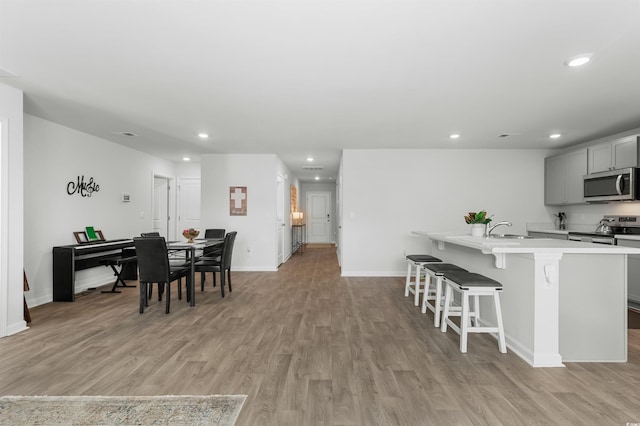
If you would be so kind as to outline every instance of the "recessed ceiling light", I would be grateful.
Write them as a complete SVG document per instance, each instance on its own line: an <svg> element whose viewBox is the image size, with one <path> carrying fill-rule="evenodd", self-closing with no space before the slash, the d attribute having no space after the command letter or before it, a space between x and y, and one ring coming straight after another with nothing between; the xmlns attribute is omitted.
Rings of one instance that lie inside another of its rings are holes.
<svg viewBox="0 0 640 426"><path fill-rule="evenodd" d="M588 55L581 55L566 61L566 65L570 67L578 67L584 65L590 61L592 56Z"/></svg>
<svg viewBox="0 0 640 426"><path fill-rule="evenodd" d="M307 162L313 162L314 160L314 158L312 157L307 157Z"/></svg>
<svg viewBox="0 0 640 426"><path fill-rule="evenodd" d="M320 178L321 177L317 176L316 175L315 180L320 180Z"/></svg>
<svg viewBox="0 0 640 426"><path fill-rule="evenodd" d="M198 136L199 137L202 139L206 139L210 136L206 133L199 133Z"/></svg>
<svg viewBox="0 0 640 426"><path fill-rule="evenodd" d="M187 162L191 160L190 159L189 157L183 157L183 161Z"/></svg>
<svg viewBox="0 0 640 426"><path fill-rule="evenodd" d="M559 133L553 133L555 134L551 134L550 133L549 138L553 139L557 139L561 137L561 134Z"/></svg>
<svg viewBox="0 0 640 426"><path fill-rule="evenodd" d="M450 137L450 139L456 139L460 138L460 134L451 134Z"/></svg>

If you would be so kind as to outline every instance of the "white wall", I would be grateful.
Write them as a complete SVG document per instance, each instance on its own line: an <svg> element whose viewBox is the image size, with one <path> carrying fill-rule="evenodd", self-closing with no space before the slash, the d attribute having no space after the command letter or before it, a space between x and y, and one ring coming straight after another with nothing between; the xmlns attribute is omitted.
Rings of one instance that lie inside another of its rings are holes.
<svg viewBox="0 0 640 426"><path fill-rule="evenodd" d="M344 150L342 162L342 220L343 246L341 251L342 261L342 275L347 276L390 276L406 274L403 252L428 253L426 240L411 234L413 230L470 232L463 218L469 211L487 210L495 221L508 220L513 223L510 233L525 233L527 222L550 222L552 213L544 206L544 157L550 154L550 150L478 150L452 149L448 150L428 149L420 150L408 149L404 150Z"/></svg>
<svg viewBox="0 0 640 426"><path fill-rule="evenodd" d="M140 152L36 117L24 114L24 179L25 183L24 202L24 263L31 289L26 295L30 306L38 305L52 300L52 247L76 243L72 232L83 230L87 225L102 230L106 239L131 238L152 228L152 198L154 173L166 176L175 176L175 164ZM85 270L76 272L76 292L92 287L112 282L114 278L111 269L104 267ZM67 183L75 180L84 174L85 181L92 177L100 186L100 190L89 197L67 194ZM131 202L121 203L121 192L130 194Z"/></svg>
<svg viewBox="0 0 640 426"><path fill-rule="evenodd" d="M178 178L200 178L201 168L201 164L197 162L193 162L183 162L175 163L175 173Z"/></svg>
<svg viewBox="0 0 640 426"><path fill-rule="evenodd" d="M206 154L201 157L201 181L202 187L201 210L201 228L224 228L228 231L237 231L232 262L232 269L249 271L277 271L276 254L277 250L276 229L276 204L277 174L286 174L286 169L274 154ZM230 186L247 186L247 216L230 216L229 193ZM289 186L289 180L285 180L285 185Z"/></svg>
<svg viewBox="0 0 640 426"><path fill-rule="evenodd" d="M23 318L23 137L23 95L22 91L0 84L0 127L2 144L0 148L0 337L13 334L26 329L26 324Z"/></svg>

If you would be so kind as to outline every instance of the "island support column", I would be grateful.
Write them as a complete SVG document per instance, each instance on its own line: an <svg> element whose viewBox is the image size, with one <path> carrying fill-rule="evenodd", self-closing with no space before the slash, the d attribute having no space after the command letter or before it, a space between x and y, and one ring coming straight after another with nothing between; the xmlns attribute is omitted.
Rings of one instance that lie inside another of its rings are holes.
<svg viewBox="0 0 640 426"><path fill-rule="evenodd" d="M559 264L562 254L554 253L544 254L534 253L534 315L533 348L531 363L533 367L546 367L563 366L560 353L559 338Z"/></svg>

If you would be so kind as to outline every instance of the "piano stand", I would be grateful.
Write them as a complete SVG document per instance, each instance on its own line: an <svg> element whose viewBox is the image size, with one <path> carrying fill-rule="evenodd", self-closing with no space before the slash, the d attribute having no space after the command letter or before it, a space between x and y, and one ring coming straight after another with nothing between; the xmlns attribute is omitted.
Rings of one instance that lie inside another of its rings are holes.
<svg viewBox="0 0 640 426"><path fill-rule="evenodd" d="M135 286L130 286L126 284L122 277L122 273L125 269L126 264L131 262L136 261L136 256L125 257L121 256L103 259L99 262L105 266L110 266L113 271L116 278L111 290L105 290L101 293L122 293L116 289L119 283L121 283L120 287L124 287L135 288ZM120 266L120 270L117 269L116 266Z"/></svg>
<svg viewBox="0 0 640 426"><path fill-rule="evenodd" d="M135 250L133 240L129 239L114 240L84 243L80 244L53 247L53 302L64 301L71 302L75 300L75 272L104 265L101 261L108 259L120 259L120 262L113 263L113 267L122 266L119 274L115 271L117 279L114 288L114 292L117 285L125 280L137 280L137 261L128 258L135 258ZM129 262L121 262L126 258ZM110 266L107 262L106 266Z"/></svg>

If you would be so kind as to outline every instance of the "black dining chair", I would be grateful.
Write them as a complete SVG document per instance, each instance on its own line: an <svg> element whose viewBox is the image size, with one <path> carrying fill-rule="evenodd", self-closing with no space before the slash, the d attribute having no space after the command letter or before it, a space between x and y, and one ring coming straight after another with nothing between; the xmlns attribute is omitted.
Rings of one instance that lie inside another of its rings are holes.
<svg viewBox="0 0 640 426"><path fill-rule="evenodd" d="M188 265L187 259L182 255L178 252L173 252L169 252L170 265L173 267L185 266ZM148 232L144 233L141 233L141 237L159 237L161 233L157 232ZM178 292L180 301L182 298L182 284L180 278L179 283ZM152 286L150 286L148 290L148 299L152 299Z"/></svg>
<svg viewBox="0 0 640 426"><path fill-rule="evenodd" d="M147 292L147 286L157 282L158 286L158 300L161 301L166 286L166 303L165 312L167 315L170 311L170 282L186 277L188 282L190 275L190 268L185 265L170 265L166 243L164 237L138 237L133 239L136 250L139 272L140 294L140 313L144 313L144 309L148 304L148 300L151 294Z"/></svg>
<svg viewBox="0 0 640 426"><path fill-rule="evenodd" d="M206 229L205 232L204 238L220 239L225 238L225 234L226 230L224 229ZM216 257L221 256L222 250L222 246L218 245L218 246L209 247L204 249L203 255L207 257Z"/></svg>
<svg viewBox="0 0 640 426"><path fill-rule="evenodd" d="M146 233L141 233L141 237L159 237L160 235L160 233L158 232L148 232Z"/></svg>
<svg viewBox="0 0 640 426"><path fill-rule="evenodd" d="M231 272L231 265L233 248L237 232L233 231L226 234L222 249L221 256L216 258L210 257L201 257L195 264L195 272L201 272L201 290L204 290L205 276L206 272L212 272L213 278L213 286L216 287L216 272L220 272L221 292L222 297L225 297L224 290L226 282L228 282L229 292L232 291L230 270Z"/></svg>

